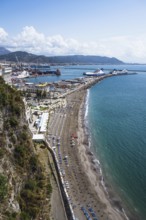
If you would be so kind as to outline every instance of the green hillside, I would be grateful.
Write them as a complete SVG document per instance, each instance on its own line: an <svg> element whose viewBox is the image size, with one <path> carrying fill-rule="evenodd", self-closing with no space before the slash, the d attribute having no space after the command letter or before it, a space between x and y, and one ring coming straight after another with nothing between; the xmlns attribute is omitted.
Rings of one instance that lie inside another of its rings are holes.
<svg viewBox="0 0 146 220"><path fill-rule="evenodd" d="M30 53L19 51L15 52L14 52L3 55L0 56L0 60L10 61L13 62L17 62L18 59L20 61L18 62L36 63L42 63L59 64L123 64L123 62L113 57L111 58L103 56L89 56L79 55L61 56L51 56L49 57L41 55L35 55Z"/></svg>
<svg viewBox="0 0 146 220"><path fill-rule="evenodd" d="M25 118L25 107L20 93L16 90L11 87L4 82L3 78L0 77L0 204L0 216L5 220L29 220L33 219L36 220L41 218L42 214L43 206L44 202L51 192L51 188L48 177L44 175L44 171L42 166L35 152L35 147L33 143L26 119Z"/></svg>

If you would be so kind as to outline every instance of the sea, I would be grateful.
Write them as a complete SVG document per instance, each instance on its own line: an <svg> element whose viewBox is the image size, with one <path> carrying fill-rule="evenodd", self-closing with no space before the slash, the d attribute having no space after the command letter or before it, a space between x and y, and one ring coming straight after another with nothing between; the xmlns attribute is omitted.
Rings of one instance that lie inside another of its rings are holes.
<svg viewBox="0 0 146 220"><path fill-rule="evenodd" d="M50 67L53 69L59 68L61 72L61 76L46 76L34 78L30 78L29 81L34 83L43 82L53 82L61 80L74 79L79 77L83 77L83 72L96 70L98 68L103 68L106 73L114 69L126 69L132 72L136 72L138 74L118 76L107 78L101 81L89 89L86 104L87 111L86 112L85 119L87 124L91 142L91 149L100 164L103 176L102 182L110 197L122 206L126 210L136 217L131 219L146 220L146 65L73 65L71 66Z"/></svg>

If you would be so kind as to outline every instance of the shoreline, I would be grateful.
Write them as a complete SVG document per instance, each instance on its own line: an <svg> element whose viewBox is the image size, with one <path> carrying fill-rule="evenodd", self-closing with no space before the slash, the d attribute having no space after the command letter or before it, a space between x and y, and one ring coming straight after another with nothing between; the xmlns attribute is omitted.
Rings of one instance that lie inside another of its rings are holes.
<svg viewBox="0 0 146 220"><path fill-rule="evenodd" d="M79 151L79 156L81 160L81 163L84 168L85 172L88 168L88 174L86 171L86 174L90 182L91 186L91 188L92 186L99 197L99 198L102 203L106 204L106 212L112 220L125 220L130 220L130 219L126 214L126 213L125 209L121 206L121 202L115 197L111 198L109 194L108 189L105 184L103 174L101 167L100 162L96 157L92 151L90 147L90 142L89 138L91 138L88 132L88 125L86 121L86 118L88 114L88 109L86 112L87 104L87 92L89 92L85 90L85 96L82 101L81 105L79 109L78 122L78 137L80 137L78 141ZM115 202L115 205L111 203L111 202ZM110 200L115 199L115 201Z"/></svg>

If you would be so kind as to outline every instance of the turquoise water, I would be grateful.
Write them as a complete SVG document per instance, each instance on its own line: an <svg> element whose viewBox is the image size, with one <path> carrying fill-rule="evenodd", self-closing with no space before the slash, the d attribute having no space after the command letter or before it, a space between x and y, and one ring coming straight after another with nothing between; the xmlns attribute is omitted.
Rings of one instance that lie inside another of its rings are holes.
<svg viewBox="0 0 146 220"><path fill-rule="evenodd" d="M141 216L140 219L146 219L146 74L142 73L137 75L113 77L102 81L90 89L89 98L89 107L88 116L90 132L92 137L92 146L98 157L102 165L103 171L107 180L109 180L117 190L119 194L124 200L124 201L131 209L136 211Z"/></svg>
<svg viewBox="0 0 146 220"><path fill-rule="evenodd" d="M146 220L146 65L117 65L119 66L109 65L102 66L98 65L91 65L85 66L75 66L53 67L51 68L60 68L62 75L58 77L56 76L50 76L34 78L28 80L35 83L42 82L50 82L65 79L72 79L83 76L83 72L88 71L93 71L98 68L104 68L106 71L114 69L125 69L137 71L140 74L128 76L119 76L108 78L97 84L89 90L89 100L88 123L90 132L92 139L92 147L101 164L105 179L109 184L107 185L112 185L114 189L122 199L124 204L132 210L136 212L140 217L135 219Z"/></svg>

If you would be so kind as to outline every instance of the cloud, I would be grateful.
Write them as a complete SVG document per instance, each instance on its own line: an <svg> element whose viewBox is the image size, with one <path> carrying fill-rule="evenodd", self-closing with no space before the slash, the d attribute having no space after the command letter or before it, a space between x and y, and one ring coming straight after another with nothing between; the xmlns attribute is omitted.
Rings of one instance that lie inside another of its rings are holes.
<svg viewBox="0 0 146 220"><path fill-rule="evenodd" d="M4 29L0 27L0 43L2 43L6 41L8 34L7 33Z"/></svg>
<svg viewBox="0 0 146 220"><path fill-rule="evenodd" d="M32 26L25 26L19 34L11 38L6 31L2 28L0 28L0 42L1 46L5 46L7 48L12 51L19 51L17 50L25 51L36 54L53 55L71 55L75 54L90 55L99 55L103 56L116 57L126 62L146 62L146 36L139 36L135 37L131 36L116 36L109 38L99 39L93 42L80 42L75 39L71 38L67 39L60 35L46 36L42 33L38 31Z"/></svg>
<svg viewBox="0 0 146 220"><path fill-rule="evenodd" d="M114 55L115 56L119 57L122 59L128 62L145 62L146 64L146 35L142 35L144 36L139 36L135 37L131 36L121 36L115 37L108 39L103 40L103 44L108 48L107 55L111 56L113 51Z"/></svg>
<svg viewBox="0 0 146 220"><path fill-rule="evenodd" d="M37 32L34 27L30 26L31 27L27 26L25 27L24 27L21 33L13 39L16 44L16 41L18 45L21 46L32 47L36 45L38 43L45 42L45 36L41 33Z"/></svg>

